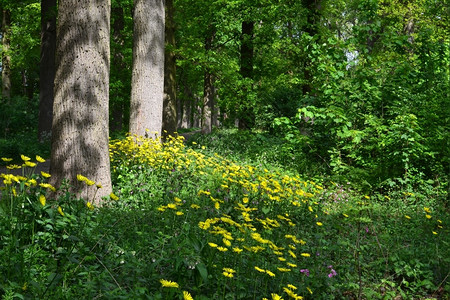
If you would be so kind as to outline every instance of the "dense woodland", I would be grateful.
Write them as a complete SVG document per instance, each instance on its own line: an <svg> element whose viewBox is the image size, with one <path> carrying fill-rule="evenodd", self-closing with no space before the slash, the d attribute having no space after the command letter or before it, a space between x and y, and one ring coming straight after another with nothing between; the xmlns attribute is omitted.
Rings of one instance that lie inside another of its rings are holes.
<svg viewBox="0 0 450 300"><path fill-rule="evenodd" d="M2 185L0 192L0 296L4 299L71 299L76 297L115 299L291 299L434 299L449 297L450 251L448 204L450 157L450 5L447 0L297 0L108 0L22 1L2 0L1 37L0 160ZM38 169L47 160L51 169Z"/></svg>

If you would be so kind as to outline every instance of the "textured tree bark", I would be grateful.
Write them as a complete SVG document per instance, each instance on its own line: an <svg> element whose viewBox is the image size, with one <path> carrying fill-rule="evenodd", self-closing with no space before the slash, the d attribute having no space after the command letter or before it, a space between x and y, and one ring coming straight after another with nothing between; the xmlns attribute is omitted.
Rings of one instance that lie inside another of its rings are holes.
<svg viewBox="0 0 450 300"><path fill-rule="evenodd" d="M52 132L51 168L51 183L58 187L66 178L71 186L71 192L79 192L81 196L95 203L101 203L101 197L110 195L111 189L108 131L109 66L110 52L110 0L67 0L59 2L58 13L56 63L54 108ZM103 186L97 191L95 186L88 186L84 183L76 181L78 173Z"/></svg>
<svg viewBox="0 0 450 300"><path fill-rule="evenodd" d="M163 116L163 124L162 128L166 132L162 135L173 135L177 130L177 110L176 87L176 59L174 50L175 46L175 25L173 17L174 11L173 4L173 0L166 0L165 3L166 7L165 30L165 40L166 44L165 53L164 87Z"/></svg>
<svg viewBox="0 0 450 300"><path fill-rule="evenodd" d="M55 65L56 41L56 26L57 0L41 0L41 43L40 66L40 95L39 109L38 132L39 141L50 140L51 134L53 115L54 89Z"/></svg>
<svg viewBox="0 0 450 300"><path fill-rule="evenodd" d="M130 114L130 132L139 136L146 136L154 138L161 135L163 106L164 76L164 26L165 20L163 0L135 0L134 7L134 34L132 80Z"/></svg>
<svg viewBox="0 0 450 300"><path fill-rule="evenodd" d="M213 76L208 68L206 68L204 76L204 84L203 101L202 124L202 133L206 134L211 133L212 129L212 120L213 116L212 116L214 108L214 86L213 88L214 81ZM208 53L211 49L215 34L215 28L211 28L207 34L205 41L205 52Z"/></svg>
<svg viewBox="0 0 450 300"><path fill-rule="evenodd" d="M11 57L9 53L10 47L10 35L11 15L9 9L3 9L2 12L2 97L7 100L11 98Z"/></svg>

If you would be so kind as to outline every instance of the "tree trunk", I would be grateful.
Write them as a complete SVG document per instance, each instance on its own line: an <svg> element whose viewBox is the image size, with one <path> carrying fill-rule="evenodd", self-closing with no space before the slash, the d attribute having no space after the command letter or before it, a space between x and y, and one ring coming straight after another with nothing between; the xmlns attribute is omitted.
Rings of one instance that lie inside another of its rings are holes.
<svg viewBox="0 0 450 300"><path fill-rule="evenodd" d="M206 70L204 77L204 83L203 106L202 129L202 133L207 134L211 133L212 129L212 123L214 104L213 102L214 100L213 75Z"/></svg>
<svg viewBox="0 0 450 300"><path fill-rule="evenodd" d="M111 188L108 134L109 63L110 55L110 0L66 0L59 2L58 13L56 61L55 91L52 133L51 168L51 183L59 187L64 178L69 181L71 192L80 192L82 196L95 203L100 203L102 197L110 194ZM77 181L77 173L104 186L96 192L96 187Z"/></svg>
<svg viewBox="0 0 450 300"><path fill-rule="evenodd" d="M2 72L2 96L4 99L9 100L11 96L11 57L9 52L10 48L10 37L11 15L9 9L3 9L2 12Z"/></svg>
<svg viewBox="0 0 450 300"><path fill-rule="evenodd" d="M253 75L253 54L254 50L253 45L253 40L254 22L250 21L243 21L242 24L241 47L240 68L240 73L244 79L252 79ZM254 112L250 109L251 105L248 100L249 99L248 95L249 89L248 91L247 83L244 82L243 93L243 97L244 103L241 103L241 108L240 108L238 125L239 129L245 129L249 128L253 125L254 121Z"/></svg>
<svg viewBox="0 0 450 300"><path fill-rule="evenodd" d="M213 88L214 81L213 76L207 66L204 75L204 83L203 104L202 121L201 125L202 129L202 133L207 134L211 133L212 129L212 123L214 104L214 86ZM215 34L215 29L211 29L207 36L205 40L205 52L208 57L208 53L211 49Z"/></svg>
<svg viewBox="0 0 450 300"><path fill-rule="evenodd" d="M164 25L165 21L163 0L135 0L134 7L134 34L133 57L132 80L130 115L130 132L139 136L145 136L152 137L161 136L163 104L164 76Z"/></svg>
<svg viewBox="0 0 450 300"><path fill-rule="evenodd" d="M57 0L41 0L41 43L40 66L40 88L38 134L39 141L42 142L51 138L51 134L53 115L54 89L55 67L56 37L56 26Z"/></svg>
<svg viewBox="0 0 450 300"><path fill-rule="evenodd" d="M111 48L112 55L112 59L111 74L114 74L120 78L123 78L123 74L126 67L124 60L124 56L122 51L125 43L122 32L125 28L124 10L122 6L112 8L113 19L114 21L112 25L112 37L116 47ZM124 99L118 95L111 95L115 97L110 97L111 114L110 123L110 132L118 132L122 131L123 127L124 119Z"/></svg>
<svg viewBox="0 0 450 300"><path fill-rule="evenodd" d="M309 34L309 36L313 37L318 34L317 26L318 20L320 16L319 14L320 0L303 0L303 5L306 9L307 14L306 17L307 21L305 27L302 29ZM303 80L304 82L302 88L303 95L307 95L311 93L312 89L312 81L313 79L311 73L311 63L306 57L303 66Z"/></svg>
<svg viewBox="0 0 450 300"><path fill-rule="evenodd" d="M176 88L176 59L174 50L175 46L175 25L173 17L174 11L173 4L173 0L166 0L165 40L166 44L165 53L164 87L163 116L163 125L162 127L165 132L165 135L174 135L177 130L177 111Z"/></svg>

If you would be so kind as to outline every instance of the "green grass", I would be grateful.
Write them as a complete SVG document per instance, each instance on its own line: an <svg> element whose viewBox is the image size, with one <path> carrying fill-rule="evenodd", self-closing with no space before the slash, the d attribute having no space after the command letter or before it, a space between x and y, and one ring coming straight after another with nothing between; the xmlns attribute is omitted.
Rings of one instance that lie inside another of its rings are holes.
<svg viewBox="0 0 450 300"><path fill-rule="evenodd" d="M49 186L34 186L29 179L17 178L2 191L0 229L0 294L3 299L72 299L77 297L87 299L190 299L182 292L188 292L195 299L277 299L278 295L286 299L358 299L393 299L400 296L404 299L447 298L450 291L448 280L450 266L448 209L445 205L445 191L428 188L426 195L398 190L388 195L358 193L352 184L331 182L324 177L320 180L311 180L308 171L300 173L301 167L309 164L302 155L286 150L276 138L265 134L224 130L205 137L195 135L184 147L180 140L167 141L164 146L146 140L139 147L129 139L111 141L114 190L121 200L107 200L103 207L92 210L87 207L87 200L69 194L59 199L48 198L43 206L41 201ZM177 287L164 287L161 280L177 283ZM34 175L35 180L46 181L42 176Z"/></svg>

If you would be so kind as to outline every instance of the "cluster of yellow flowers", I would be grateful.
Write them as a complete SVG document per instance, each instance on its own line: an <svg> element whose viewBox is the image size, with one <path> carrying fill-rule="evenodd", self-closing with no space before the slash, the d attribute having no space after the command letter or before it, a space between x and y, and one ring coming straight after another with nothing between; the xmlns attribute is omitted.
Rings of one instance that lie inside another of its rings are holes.
<svg viewBox="0 0 450 300"><path fill-rule="evenodd" d="M299 210L311 216L311 224L324 225L318 219L322 213L318 202L314 201L315 195L321 193L322 187L311 181L304 181L298 176L291 176L248 165L239 165L219 155L207 156L198 151L185 147L182 137L170 138L165 142L133 136L129 136L123 140L115 140L110 143L113 171L120 165L143 164L153 169L185 171L199 181L203 178L216 178L216 183L209 182L208 190L201 189L197 191L197 196L182 200L176 196L170 201L156 208L162 213L174 213L179 216L190 213L195 214L194 210L210 211L213 216L201 220L198 224L208 242L209 247L224 256L224 262L235 262L234 255L246 255L251 258L261 254L261 260L266 262L266 268L254 267L257 273L265 274L268 278L275 277L279 274L291 272L301 264L306 264L309 256L307 244L299 235L303 232L291 215L298 215ZM223 268L222 275L230 279L248 274L239 274L239 269ZM294 292L295 286L291 285L283 291L294 299L303 299ZM282 237L280 245L274 242L274 236Z"/></svg>

